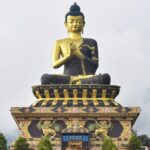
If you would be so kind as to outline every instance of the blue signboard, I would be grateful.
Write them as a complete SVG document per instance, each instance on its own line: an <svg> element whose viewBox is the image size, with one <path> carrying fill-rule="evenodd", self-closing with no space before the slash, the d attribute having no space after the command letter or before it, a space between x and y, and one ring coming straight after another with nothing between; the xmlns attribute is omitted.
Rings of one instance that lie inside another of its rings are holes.
<svg viewBox="0 0 150 150"><path fill-rule="evenodd" d="M71 141L78 140L85 142L89 142L89 135L77 135L79 134L71 135L66 135L68 134L62 136L62 141L65 142Z"/></svg>

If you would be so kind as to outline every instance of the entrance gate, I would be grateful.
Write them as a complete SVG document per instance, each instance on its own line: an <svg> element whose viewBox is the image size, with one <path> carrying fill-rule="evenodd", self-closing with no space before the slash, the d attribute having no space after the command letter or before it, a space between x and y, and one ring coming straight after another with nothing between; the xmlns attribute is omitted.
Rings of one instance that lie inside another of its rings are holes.
<svg viewBox="0 0 150 150"><path fill-rule="evenodd" d="M79 133L66 133L62 134L62 148L60 149L65 150L89 150L89 134Z"/></svg>

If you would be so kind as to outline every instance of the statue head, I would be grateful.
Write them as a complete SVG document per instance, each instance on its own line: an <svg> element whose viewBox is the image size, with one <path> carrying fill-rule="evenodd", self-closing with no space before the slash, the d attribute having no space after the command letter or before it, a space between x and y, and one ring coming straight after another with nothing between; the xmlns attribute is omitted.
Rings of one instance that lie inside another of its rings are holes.
<svg viewBox="0 0 150 150"><path fill-rule="evenodd" d="M102 125L107 125L109 123L105 120L103 120L98 122Z"/></svg>
<svg viewBox="0 0 150 150"><path fill-rule="evenodd" d="M75 3L70 7L70 11L66 14L65 19L65 25L68 30L68 32L82 32L83 30L83 28L85 23L84 19L84 15L81 11L80 13L80 7Z"/></svg>
<svg viewBox="0 0 150 150"><path fill-rule="evenodd" d="M48 126L52 124L52 122L50 121L44 121L43 124L44 126Z"/></svg>

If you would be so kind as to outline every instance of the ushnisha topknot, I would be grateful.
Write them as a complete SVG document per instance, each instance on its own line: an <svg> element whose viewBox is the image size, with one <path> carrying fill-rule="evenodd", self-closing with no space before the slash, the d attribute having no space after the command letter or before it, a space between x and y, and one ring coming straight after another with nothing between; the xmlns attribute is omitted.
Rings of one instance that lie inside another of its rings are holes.
<svg viewBox="0 0 150 150"><path fill-rule="evenodd" d="M80 12L80 7L76 4L78 3L73 3L75 4L70 7L70 11L75 13L78 12L76 13Z"/></svg>
<svg viewBox="0 0 150 150"><path fill-rule="evenodd" d="M78 6L76 2L70 7L70 11L65 15L65 21L67 21L67 16L82 16L84 21L84 15L80 10L79 4Z"/></svg>

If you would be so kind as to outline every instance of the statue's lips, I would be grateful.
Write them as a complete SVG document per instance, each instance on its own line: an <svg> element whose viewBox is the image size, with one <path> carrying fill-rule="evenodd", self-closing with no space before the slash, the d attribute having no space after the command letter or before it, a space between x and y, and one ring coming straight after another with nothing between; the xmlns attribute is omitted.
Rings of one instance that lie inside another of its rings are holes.
<svg viewBox="0 0 150 150"><path fill-rule="evenodd" d="M79 27L73 27L73 29L79 29Z"/></svg>

